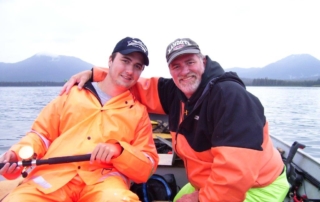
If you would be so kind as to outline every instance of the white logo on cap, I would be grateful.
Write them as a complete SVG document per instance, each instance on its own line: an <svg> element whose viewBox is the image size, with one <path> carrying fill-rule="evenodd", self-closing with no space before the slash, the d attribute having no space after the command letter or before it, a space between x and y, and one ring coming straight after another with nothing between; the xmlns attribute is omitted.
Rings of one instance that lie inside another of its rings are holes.
<svg viewBox="0 0 320 202"><path fill-rule="evenodd" d="M189 41L185 40L178 40L180 41L176 41L172 43L170 48L168 50L168 54L170 54L172 50L176 50L181 48L185 46L189 46L191 45Z"/></svg>
<svg viewBox="0 0 320 202"><path fill-rule="evenodd" d="M146 53L148 50L146 46L140 41L134 40L130 41L128 41L128 45L126 46L133 46L138 48L142 50Z"/></svg>

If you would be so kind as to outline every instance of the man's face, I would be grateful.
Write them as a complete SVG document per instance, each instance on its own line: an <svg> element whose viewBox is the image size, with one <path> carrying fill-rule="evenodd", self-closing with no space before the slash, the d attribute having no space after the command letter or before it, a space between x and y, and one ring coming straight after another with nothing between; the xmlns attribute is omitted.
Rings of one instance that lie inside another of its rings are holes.
<svg viewBox="0 0 320 202"><path fill-rule="evenodd" d="M143 62L144 60L142 54L138 52L134 52L127 55L122 55L121 53L117 53L113 61L112 60L110 56L109 61L109 73L111 81L115 86L117 88L124 89L128 89L130 88L136 83L140 76L144 68L144 64Z"/></svg>
<svg viewBox="0 0 320 202"><path fill-rule="evenodd" d="M201 81L201 77L204 72L205 67L204 66L203 59L199 58L197 54L184 54L180 56L179 56L172 61L169 66L170 73L176 86L185 94L187 98L190 98L195 91L196 91L199 86Z"/></svg>

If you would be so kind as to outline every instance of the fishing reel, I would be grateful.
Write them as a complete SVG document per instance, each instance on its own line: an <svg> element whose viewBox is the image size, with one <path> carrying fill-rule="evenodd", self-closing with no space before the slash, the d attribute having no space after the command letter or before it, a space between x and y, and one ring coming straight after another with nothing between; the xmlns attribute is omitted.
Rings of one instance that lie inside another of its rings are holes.
<svg viewBox="0 0 320 202"><path fill-rule="evenodd" d="M30 168L31 168L31 163L35 158L36 160L36 154L34 152L33 148L30 146L25 146L20 149L18 154L22 161L21 166L22 164L23 168L21 172L22 177L25 178L29 175L28 174L27 170Z"/></svg>

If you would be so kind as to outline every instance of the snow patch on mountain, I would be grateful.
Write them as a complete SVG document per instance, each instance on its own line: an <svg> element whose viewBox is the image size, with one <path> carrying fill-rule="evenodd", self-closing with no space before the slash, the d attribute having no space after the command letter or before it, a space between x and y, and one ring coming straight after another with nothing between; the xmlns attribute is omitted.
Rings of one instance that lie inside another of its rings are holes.
<svg viewBox="0 0 320 202"><path fill-rule="evenodd" d="M45 56L46 57L50 57L51 59L51 61L59 61L60 58L59 55L53 53L47 52L40 52L35 55L39 57Z"/></svg>

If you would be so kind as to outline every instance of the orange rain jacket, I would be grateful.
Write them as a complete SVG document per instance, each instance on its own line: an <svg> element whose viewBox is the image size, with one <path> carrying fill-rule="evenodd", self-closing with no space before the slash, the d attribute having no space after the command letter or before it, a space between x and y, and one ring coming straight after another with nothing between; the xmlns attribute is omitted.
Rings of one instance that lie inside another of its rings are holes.
<svg viewBox="0 0 320 202"><path fill-rule="evenodd" d="M225 72L218 63L213 61L207 56L207 62L200 86L196 92L188 100L184 95L175 85L172 79L156 78L145 79L141 78L133 90L140 101L146 105L149 112L169 115L169 128L172 135L173 147L178 156L183 159L189 181L199 192L199 201L204 202L212 201L219 202L237 202L244 201L246 193L250 188L264 187L272 183L281 173L284 167L280 154L273 146L269 133L263 107L258 99L246 90L244 84L235 73ZM95 81L99 81L107 74L107 70L93 68L93 76Z"/></svg>
<svg viewBox="0 0 320 202"><path fill-rule="evenodd" d="M10 148L17 154L20 148L25 145L31 145L37 155L37 158L48 158L53 157L78 155L91 153L98 143L119 143L123 148L121 155L116 158L112 159L110 163L106 164L83 162L49 165L43 165L35 167L28 176L26 180L32 180L40 191L47 193L51 193L64 185L78 174L87 185L91 185L104 180L109 176L115 175L122 176L129 186L130 180L139 183L146 182L151 175L155 172L158 164L158 157L152 134L152 126L146 108L138 101L137 101L129 90L109 100L106 104L102 106L94 88L89 81L83 88L87 90L78 90L77 87L73 87L68 95L59 96L46 106L41 112L35 121L32 126L32 130L23 137L20 142Z"/></svg>

